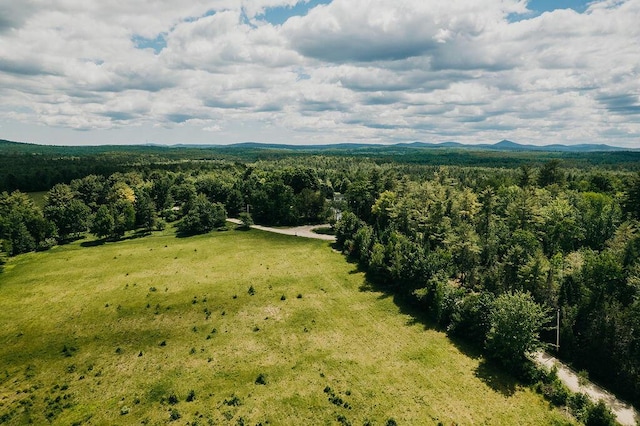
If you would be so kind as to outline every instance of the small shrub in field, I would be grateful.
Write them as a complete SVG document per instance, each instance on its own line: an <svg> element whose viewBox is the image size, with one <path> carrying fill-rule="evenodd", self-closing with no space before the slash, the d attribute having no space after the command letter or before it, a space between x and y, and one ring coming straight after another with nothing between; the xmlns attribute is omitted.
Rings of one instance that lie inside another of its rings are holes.
<svg viewBox="0 0 640 426"><path fill-rule="evenodd" d="M171 393L173 394L170 394L167 400L168 403L172 405L174 405L178 403L180 401L175 393Z"/></svg>
<svg viewBox="0 0 640 426"><path fill-rule="evenodd" d="M166 340L164 340L158 345L162 347L166 346Z"/></svg>
<svg viewBox="0 0 640 426"><path fill-rule="evenodd" d="M267 383L266 377L263 373L259 374L255 381L255 384L264 385L268 384Z"/></svg>
<svg viewBox="0 0 640 426"><path fill-rule="evenodd" d="M31 364L27 366L25 370L25 377L29 379L35 377L35 367Z"/></svg>
<svg viewBox="0 0 640 426"><path fill-rule="evenodd" d="M351 423L346 417L342 415L338 415L337 418L337 420L341 425L346 426L351 426Z"/></svg>
<svg viewBox="0 0 640 426"><path fill-rule="evenodd" d="M330 402L334 404L334 405L341 406L345 403L340 397L333 395L332 395L328 398L329 402Z"/></svg>
<svg viewBox="0 0 640 426"><path fill-rule="evenodd" d="M397 422L392 418L391 418L389 419L388 419L385 425L388 426L397 426Z"/></svg>
<svg viewBox="0 0 640 426"><path fill-rule="evenodd" d="M280 299L281 301L285 301L286 300L286 296L284 295L282 295Z"/></svg>
<svg viewBox="0 0 640 426"><path fill-rule="evenodd" d="M191 353L192 355L196 353L196 350L193 346L190 351L190 355Z"/></svg>
<svg viewBox="0 0 640 426"><path fill-rule="evenodd" d="M192 390L190 390L186 398L187 403L188 402L191 402L195 400L195 392L192 388Z"/></svg>
<svg viewBox="0 0 640 426"><path fill-rule="evenodd" d="M255 295L255 290L253 286L250 286L248 290L248 294L251 296Z"/></svg>
<svg viewBox="0 0 640 426"><path fill-rule="evenodd" d="M123 415L125 415L129 413L130 411L129 407L125 406L123 406L120 410L120 414Z"/></svg>
<svg viewBox="0 0 640 426"><path fill-rule="evenodd" d="M230 399L225 399L223 403L229 406L239 406L241 405L241 401L237 396L233 395L232 396Z"/></svg>
<svg viewBox="0 0 640 426"><path fill-rule="evenodd" d="M175 421L181 418L182 417L180 413L175 409L172 409L170 413L170 421Z"/></svg>
<svg viewBox="0 0 640 426"><path fill-rule="evenodd" d="M72 346L67 346L66 344L63 346L62 353L65 357L72 357L77 350L78 349Z"/></svg>
<svg viewBox="0 0 640 426"><path fill-rule="evenodd" d="M121 354L123 351L119 346L117 349L116 347L115 353L117 354Z"/></svg>

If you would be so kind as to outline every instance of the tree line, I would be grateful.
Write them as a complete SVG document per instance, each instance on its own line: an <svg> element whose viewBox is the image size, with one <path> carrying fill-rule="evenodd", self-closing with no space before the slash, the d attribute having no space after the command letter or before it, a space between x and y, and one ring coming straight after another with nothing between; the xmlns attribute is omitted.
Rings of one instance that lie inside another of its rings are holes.
<svg viewBox="0 0 640 426"><path fill-rule="evenodd" d="M287 167L275 170L258 169L230 163L220 163L215 171L196 169L186 173L157 170L147 172L118 172L107 177L92 174L66 183L55 184L44 196L44 205L41 209L30 196L18 190L0 194L0 245L5 255L14 255L36 250L45 250L56 244L63 243L82 237L87 232L106 240L115 240L123 237L128 232L135 231L141 234L165 228L167 222L175 222L178 232L187 235L207 232L225 225L227 215L238 216L241 212L248 213L260 223L271 225L288 225L325 222L330 213L327 202L332 190L326 187L313 169L306 167Z"/></svg>
<svg viewBox="0 0 640 426"><path fill-rule="evenodd" d="M555 160L535 169L525 165L498 184L490 176L494 171L462 168L441 168L426 179L395 179L382 186L373 184L375 177L364 178L346 191L348 208L336 225L337 243L365 269L371 279L423 310L442 328L484 349L488 355L517 375L527 375L527 356L538 347L537 332L555 324L555 312L560 311L560 356L637 404L640 400L640 197L640 176L607 174L600 171L578 172L572 176Z"/></svg>

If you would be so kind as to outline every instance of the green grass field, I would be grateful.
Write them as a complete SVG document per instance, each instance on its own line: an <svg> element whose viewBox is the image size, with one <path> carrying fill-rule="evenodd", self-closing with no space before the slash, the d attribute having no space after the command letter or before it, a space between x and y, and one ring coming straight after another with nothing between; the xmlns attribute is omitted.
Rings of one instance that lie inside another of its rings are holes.
<svg viewBox="0 0 640 426"><path fill-rule="evenodd" d="M86 247L77 242L45 252L28 254L11 259L0 279L0 423L15 424L215 424L250 425L385 424L392 418L400 425L437 424L564 424L572 422L562 412L552 409L538 394L519 386L475 357L462 353L443 333L431 330L400 311L391 298L367 288L364 276L325 242L254 231L219 232L191 238L176 238L172 228L149 237Z"/></svg>

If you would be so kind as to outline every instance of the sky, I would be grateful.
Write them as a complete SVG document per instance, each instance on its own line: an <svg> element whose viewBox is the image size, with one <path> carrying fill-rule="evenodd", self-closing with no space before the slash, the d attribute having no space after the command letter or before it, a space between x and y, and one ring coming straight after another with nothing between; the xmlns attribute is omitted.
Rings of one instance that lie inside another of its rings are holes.
<svg viewBox="0 0 640 426"><path fill-rule="evenodd" d="M444 0L127 0L0 0L0 139L56 145L142 144L228 144L248 141L294 144L433 142L492 143L505 139L533 145L595 143L640 148L640 0Z"/></svg>

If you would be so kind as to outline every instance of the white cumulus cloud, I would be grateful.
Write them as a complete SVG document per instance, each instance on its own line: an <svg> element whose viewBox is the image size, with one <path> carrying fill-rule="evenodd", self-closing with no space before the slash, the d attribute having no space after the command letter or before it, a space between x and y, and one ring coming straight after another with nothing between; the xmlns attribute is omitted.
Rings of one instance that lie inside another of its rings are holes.
<svg viewBox="0 0 640 426"><path fill-rule="evenodd" d="M270 8L302 6L309 0L196 0L184 3L170 0L113 2L93 0L5 0L0 3L0 120L2 138L29 140L43 137L43 125L57 130L49 133L69 138L69 144L125 134L131 143L146 142L151 128L155 139L165 142L223 142L254 140L299 143L358 141L391 142L412 140L478 142L492 142L505 138L528 143L566 143L593 142L627 146L640 146L640 0L608 0L591 2L582 14L569 9L532 14L523 0L434 1L430 0L332 0L278 25L268 22L265 14Z"/></svg>

